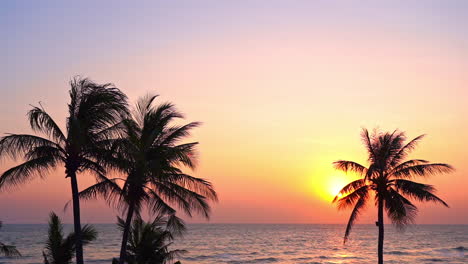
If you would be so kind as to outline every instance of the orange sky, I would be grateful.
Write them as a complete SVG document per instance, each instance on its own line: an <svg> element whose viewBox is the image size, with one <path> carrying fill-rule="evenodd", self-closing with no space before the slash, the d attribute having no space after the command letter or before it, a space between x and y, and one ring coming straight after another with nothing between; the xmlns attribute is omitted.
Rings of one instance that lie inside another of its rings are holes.
<svg viewBox="0 0 468 264"><path fill-rule="evenodd" d="M362 127L406 130L409 137L428 134L412 157L451 164L457 169L455 173L429 178L452 208L429 204L421 206L417 223L451 223L468 224L468 206L465 202L468 166L465 160L468 143L468 109L465 105L468 97L468 43L466 5L456 2L446 6L434 3L423 6L408 6L398 3L369 5L358 8L352 5L340 6L334 4L298 2L289 6L276 2L267 7L254 1L249 6L231 3L200 6L192 3L178 7L157 2L138 7L119 3L108 11L105 6L41 6L36 9L18 4L7 7L1 25L11 36L0 48L7 62L0 66L0 88L3 95L0 99L0 132L29 132L25 115L30 105L40 101L53 116L63 124L66 111L68 80L75 75L88 76L99 83L112 82L128 94L132 101L148 92L160 93L161 99L174 102L187 116L187 121L203 121L203 126L195 131L193 139L200 142L200 163L194 175L212 180L221 200L214 207L211 222L278 223L345 223L350 212L339 212L330 204L331 192L354 178L333 170L331 163L341 158L366 163L365 151L358 136ZM70 196L69 183L60 169L45 180L33 181L16 192L0 194L1 219L8 223L26 223L45 222L49 211L55 210L71 221L71 210L64 213L61 209ZM114 222L116 214L101 203L92 202L83 205L83 222ZM114 22L95 22L104 10L120 18ZM359 223L372 223L376 217L375 208L370 208ZM79 179L82 188L94 182L92 178L84 176ZM5 160L0 166L3 171L14 163ZM76 11L67 18L69 9Z"/></svg>

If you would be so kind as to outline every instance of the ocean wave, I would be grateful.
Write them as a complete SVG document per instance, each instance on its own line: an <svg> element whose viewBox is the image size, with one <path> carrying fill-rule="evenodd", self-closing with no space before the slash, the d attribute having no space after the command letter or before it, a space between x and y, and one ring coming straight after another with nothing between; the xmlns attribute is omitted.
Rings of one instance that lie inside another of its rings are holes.
<svg viewBox="0 0 468 264"><path fill-rule="evenodd" d="M204 255L200 255L192 257L185 257L182 259L189 261L194 261L212 259L216 259L220 260L232 259L242 255L243 254L235 253L220 253L222 254ZM253 253L255 253L254 251Z"/></svg>
<svg viewBox="0 0 468 264"><path fill-rule="evenodd" d="M251 260L233 261L229 261L226 263L233 264L246 264L263 263L272 263L280 261L281 259L276 258L272 257L267 257L269 258L259 258Z"/></svg>
<svg viewBox="0 0 468 264"><path fill-rule="evenodd" d="M463 251L462 252L467 250L468 249L462 246L458 246L460 247L453 248L453 250L459 251Z"/></svg>
<svg viewBox="0 0 468 264"><path fill-rule="evenodd" d="M311 257L296 257L298 258L294 258L291 260L298 261L305 261L310 260L313 258Z"/></svg>
<svg viewBox="0 0 468 264"><path fill-rule="evenodd" d="M386 252L386 254L395 255L410 255L410 253L401 251L388 251L390 252Z"/></svg>
<svg viewBox="0 0 468 264"><path fill-rule="evenodd" d="M193 261L201 260L205 260L213 257L205 255L198 255L200 256L189 257L185 257L182 259L186 260Z"/></svg>
<svg viewBox="0 0 468 264"><path fill-rule="evenodd" d="M446 262L446 260L438 258L428 258L426 259L421 259L424 261L439 262Z"/></svg>

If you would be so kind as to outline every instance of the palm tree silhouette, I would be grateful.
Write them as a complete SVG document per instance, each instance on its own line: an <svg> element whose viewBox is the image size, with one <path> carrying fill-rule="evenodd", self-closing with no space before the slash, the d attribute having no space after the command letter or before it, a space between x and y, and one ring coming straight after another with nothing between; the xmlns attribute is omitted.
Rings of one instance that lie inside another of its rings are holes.
<svg viewBox="0 0 468 264"><path fill-rule="evenodd" d="M48 237L43 255L44 259L44 264L70 264L74 255L76 246L75 241L75 234L71 233L64 237L63 230L63 226L58 216L54 212L50 212L49 221ZM81 231L83 245L88 244L93 241L97 239L97 231L93 227L88 225L84 225Z"/></svg>
<svg viewBox="0 0 468 264"><path fill-rule="evenodd" d="M152 105L156 97L147 95L139 100L130 118L122 122L120 137L113 140L112 146L108 153L112 156L105 158L108 166L126 174L126 179L119 178L105 179L84 190L80 194L80 198L85 199L95 198L99 195L103 197L112 205L121 209L126 215L120 254L119 263L124 263L129 232L133 216L139 217L143 206L147 206L150 211L159 215L170 215L172 232L176 232L183 227L183 221L176 216L174 205L183 210L187 215L192 216L192 212L199 213L208 219L210 211L208 200L217 201L217 196L211 183L203 179L187 175L179 167L195 168L195 150L196 142L179 144L182 140L190 135L190 130L200 125L196 121L185 125L172 125L174 121L184 117L180 114L171 103L164 103L156 106Z"/></svg>
<svg viewBox="0 0 468 264"><path fill-rule="evenodd" d="M7 245L1 242L0 243L0 254L1 254L7 257L17 257L21 256L20 252L17 250L15 246ZM0 220L0 230L3 225L3 224Z"/></svg>
<svg viewBox="0 0 468 264"><path fill-rule="evenodd" d="M385 209L389 218L397 227L401 228L413 221L417 212L417 208L408 198L414 199L418 201L429 201L443 204L448 207L446 203L434 194L435 190L434 186L411 181L414 177L419 176L425 177L434 174L451 172L453 169L450 165L441 163L429 163L428 161L419 159L405 160L409 153L413 150L424 135L419 136L405 144L406 138L405 133L396 130L392 133L379 133L376 129L371 136L367 130L363 129L361 136L368 153L369 166L366 167L355 162L342 160L334 162L335 168L346 172L354 172L363 177L343 187L333 201L337 203L338 209L343 209L354 207L347 225L344 237L344 244L347 240L352 227L358 216L371 198L371 192L374 193L375 201L378 208L378 220L375 224L379 227L378 248L378 263L383 264L384 219L383 215Z"/></svg>
<svg viewBox="0 0 468 264"><path fill-rule="evenodd" d="M70 83L70 102L68 106L69 113L66 122L66 134L61 130L57 124L42 106L32 108L28 113L29 122L33 131L42 134L46 137L24 134L8 134L0 139L0 156L7 155L14 159L19 157L23 158L24 162L4 172L0 177L0 188L15 187L31 180L36 177L42 177L60 164L64 164L66 177L70 178L73 204L74 226L76 241L76 258L77 264L83 264L83 251L81 239L80 209L78 193L77 173L88 172L100 179L104 177L105 170L98 162L104 154L101 150L114 132L114 128L121 120L121 116L128 113L126 97L122 92L111 84L99 85L87 79L83 79L76 77Z"/></svg>
<svg viewBox="0 0 468 264"><path fill-rule="evenodd" d="M146 222L138 217L132 222L129 232L129 238L127 244L127 252L125 261L130 264L162 264L171 263L187 251L183 250L170 250L169 248L173 243L175 236L171 231L170 217L158 216L151 222ZM126 224L124 220L118 217L118 226L124 231Z"/></svg>

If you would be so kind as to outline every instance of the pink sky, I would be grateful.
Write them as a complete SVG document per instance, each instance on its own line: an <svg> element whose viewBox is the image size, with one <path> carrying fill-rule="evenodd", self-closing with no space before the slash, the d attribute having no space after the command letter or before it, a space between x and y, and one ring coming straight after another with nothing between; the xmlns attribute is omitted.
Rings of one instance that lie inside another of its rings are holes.
<svg viewBox="0 0 468 264"><path fill-rule="evenodd" d="M365 163L366 157L359 136L362 127L407 131L408 137L429 134L411 157L449 163L457 169L455 173L433 177L422 181L434 184L451 209L431 204L421 205L417 223L468 224L468 208L464 186L468 184L466 156L468 137L468 88L468 43L466 5L453 1L451 5L433 4L408 6L401 4L370 4L360 7L308 1L288 5L274 1L268 7L254 1L250 5L219 3L203 6L190 2L185 5L150 3L137 7L119 3L112 7L85 5L53 7L46 5L35 8L16 4L7 7L0 26L12 37L0 46L7 63L0 65L0 88L3 95L0 99L0 132L30 132L25 115L30 105L40 102L63 125L66 112L68 80L76 75L88 76L97 82L113 82L133 100L149 92L160 94L162 101L173 101L187 116L187 121L201 121L204 125L194 133L193 139L200 142L200 163L194 175L212 180L220 197L220 202L214 205L211 222L246 223L345 223L350 212L338 212L330 202L333 190L354 178L333 170L331 163L341 158ZM53 210L64 216L67 222L71 222L71 210L63 212L63 206L70 198L69 183L61 168L43 180L36 180L13 192L0 194L1 219L8 223L31 223L46 222L48 213ZM114 222L116 213L101 202L89 202L82 206L83 222ZM359 223L373 223L376 217L376 209L370 207ZM98 20L103 10L120 18L113 22ZM93 183L93 178L82 175L79 180L81 189ZM0 165L2 171L15 163L5 160Z"/></svg>

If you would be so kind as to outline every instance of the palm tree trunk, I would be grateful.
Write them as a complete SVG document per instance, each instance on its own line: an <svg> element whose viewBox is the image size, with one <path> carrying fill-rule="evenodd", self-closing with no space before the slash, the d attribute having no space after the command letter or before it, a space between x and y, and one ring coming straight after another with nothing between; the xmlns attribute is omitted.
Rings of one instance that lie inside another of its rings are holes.
<svg viewBox="0 0 468 264"><path fill-rule="evenodd" d="M383 252L384 234L384 228L383 209L383 203L384 203L383 199L379 198L378 207L378 225L379 229L378 244L378 264L383 264Z"/></svg>
<svg viewBox="0 0 468 264"><path fill-rule="evenodd" d="M134 212L134 205L132 202L129 206L126 219L124 228L123 232L121 248L119 260L119 264L124 264L126 256L127 245L128 237L131 225L132 219Z"/></svg>
<svg viewBox="0 0 468 264"><path fill-rule="evenodd" d="M76 238L75 242L76 252L76 263L79 264L84 264L83 257L82 235L81 233L80 210L79 196L77 180L76 175L77 174L73 172L66 176L70 177L71 181L72 195L73 208L74 226L74 230Z"/></svg>

